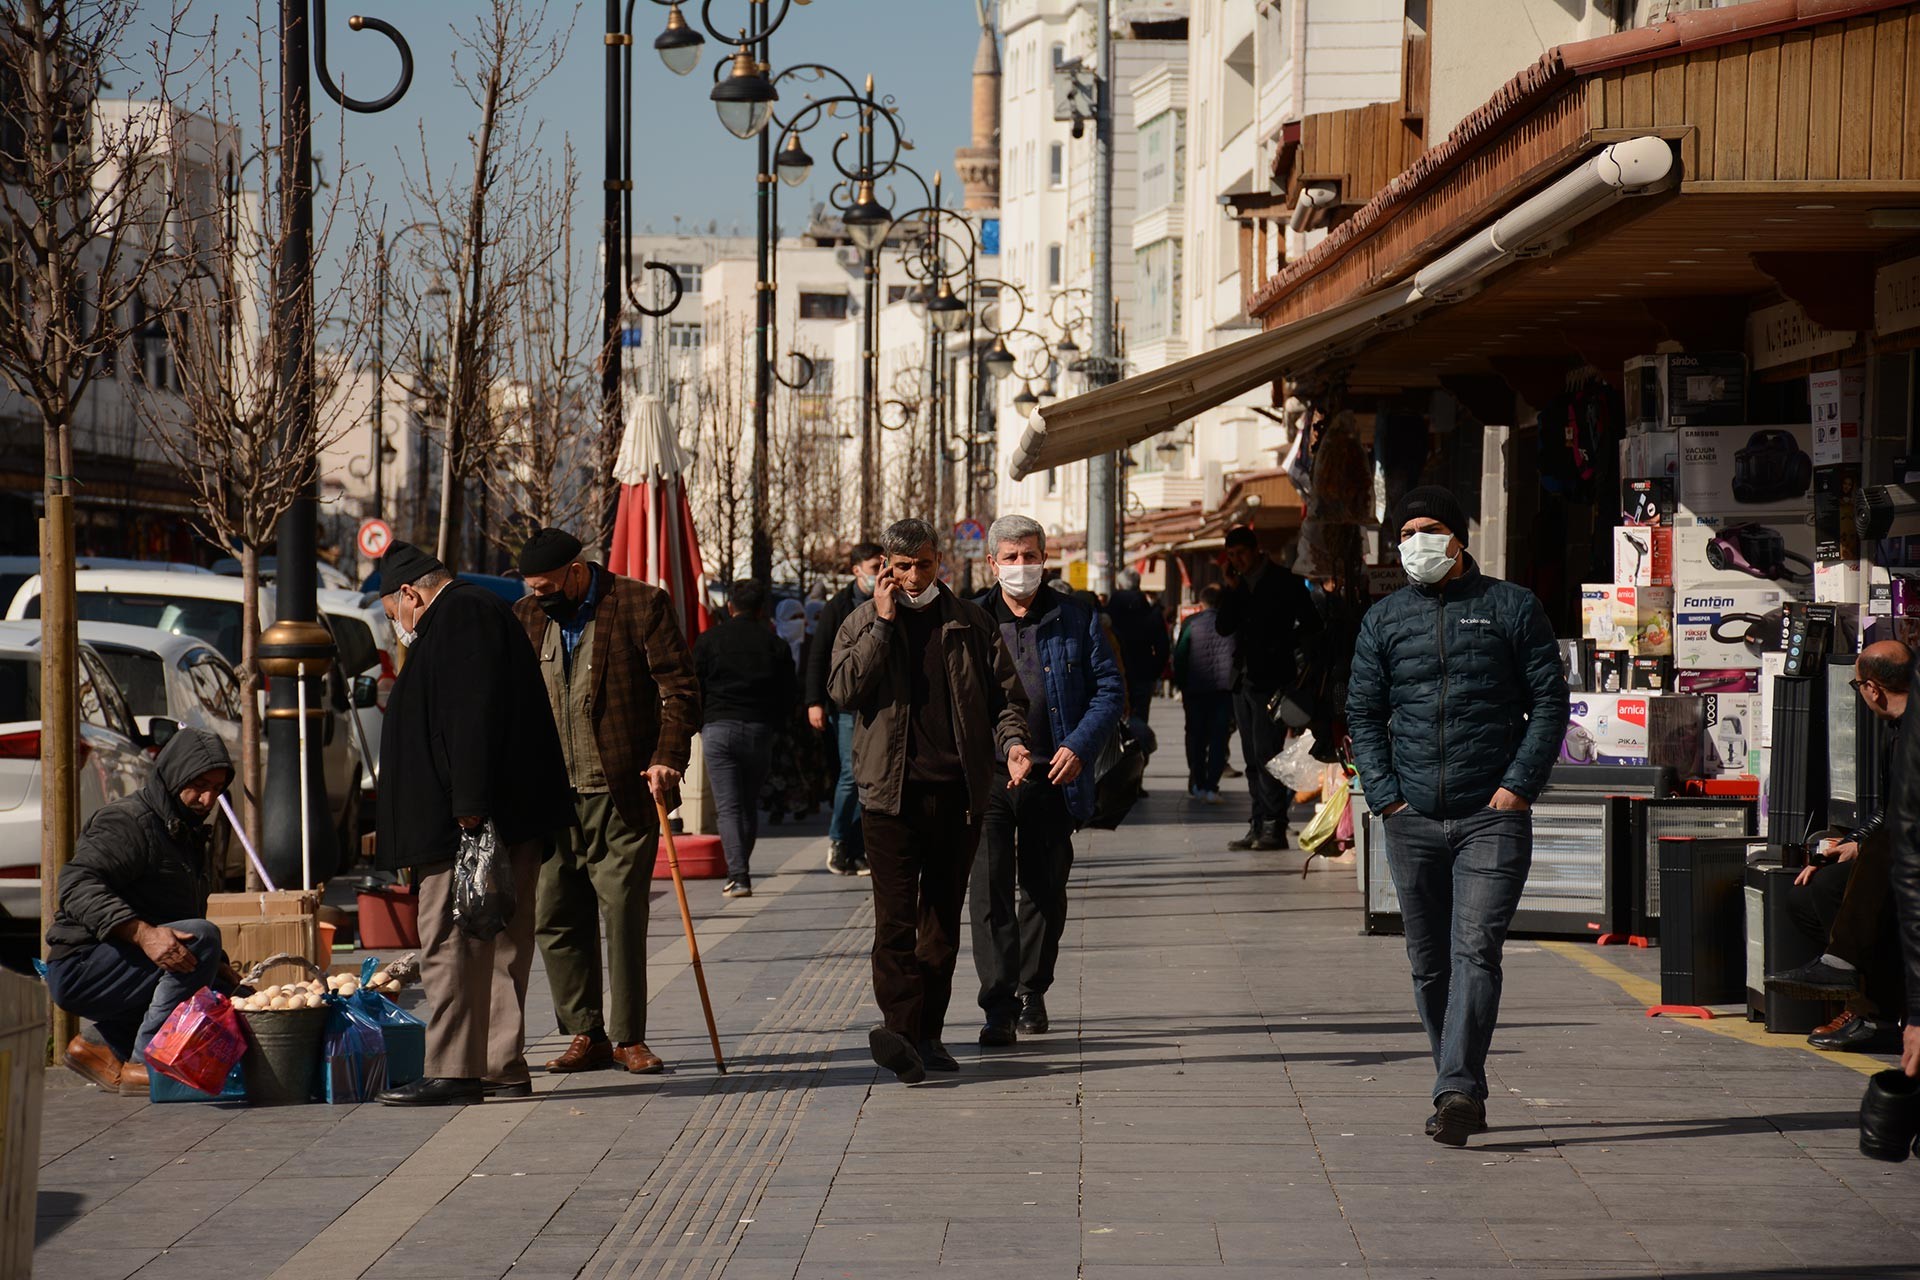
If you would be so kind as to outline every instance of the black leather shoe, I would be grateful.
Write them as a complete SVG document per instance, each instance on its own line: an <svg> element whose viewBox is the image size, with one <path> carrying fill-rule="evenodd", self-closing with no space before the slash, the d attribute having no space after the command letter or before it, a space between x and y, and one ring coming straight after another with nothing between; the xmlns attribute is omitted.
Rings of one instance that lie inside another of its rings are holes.
<svg viewBox="0 0 1920 1280"><path fill-rule="evenodd" d="M1253 824L1245 836L1228 842L1227 849L1231 851L1250 851L1260 847L1262 833L1258 824Z"/></svg>
<svg viewBox="0 0 1920 1280"><path fill-rule="evenodd" d="M921 1043L918 1047L919 1055L926 1070L945 1073L952 1073L960 1071L960 1065L940 1040L928 1040Z"/></svg>
<svg viewBox="0 0 1920 1280"><path fill-rule="evenodd" d="M491 1099L524 1099L532 1097L533 1091L530 1081L512 1082L503 1082L485 1081L482 1086L485 1096Z"/></svg>
<svg viewBox="0 0 1920 1280"><path fill-rule="evenodd" d="M1440 1119L1437 1111L1428 1117L1425 1123L1424 1132L1426 1136L1433 1137L1438 1133ZM1485 1132L1487 1127L1483 1118L1471 1132L1478 1133Z"/></svg>
<svg viewBox="0 0 1920 1280"><path fill-rule="evenodd" d="M895 1074L902 1083L915 1084L925 1080L925 1065L914 1045L905 1038L882 1024L872 1028L869 1034L870 1050L875 1062Z"/></svg>
<svg viewBox="0 0 1920 1280"><path fill-rule="evenodd" d="M1050 1021L1043 996L1036 994L1031 994L1023 998L1021 1010L1016 1023L1016 1028L1020 1034L1046 1034L1050 1028Z"/></svg>
<svg viewBox="0 0 1920 1280"><path fill-rule="evenodd" d="M384 1105L401 1106L459 1106L479 1104L485 1095L482 1080L470 1078L424 1078L402 1086L384 1091L377 1095L377 1100Z"/></svg>
<svg viewBox="0 0 1920 1280"><path fill-rule="evenodd" d="M1011 1047L1019 1041L1016 1028L1012 1022L1004 1019L990 1017L979 1034L979 1042L983 1047L996 1048Z"/></svg>
<svg viewBox="0 0 1920 1280"><path fill-rule="evenodd" d="M852 876L856 874L852 856L840 842L830 842L827 861L828 870L833 874L841 876Z"/></svg>
<svg viewBox="0 0 1920 1280"><path fill-rule="evenodd" d="M1838 969L1817 959L1799 967L1767 978L1766 985L1769 990L1808 999L1844 999L1860 992L1862 980L1858 971Z"/></svg>
<svg viewBox="0 0 1920 1280"><path fill-rule="evenodd" d="M1435 1124L1432 1136L1436 1142L1455 1147L1463 1147L1471 1134L1485 1130L1485 1111L1483 1103L1463 1093L1451 1091L1442 1094L1436 1099Z"/></svg>
<svg viewBox="0 0 1920 1280"><path fill-rule="evenodd" d="M1888 1162L1903 1162L1920 1138L1920 1082L1896 1068L1882 1071L1871 1077L1861 1102L1859 1113L1859 1147L1864 1156Z"/></svg>
<svg viewBox="0 0 1920 1280"><path fill-rule="evenodd" d="M1874 1052L1887 1050L1898 1042L1898 1027L1849 1012L1842 1013L1836 1023L1816 1031L1808 1036L1808 1042L1813 1048L1830 1051Z"/></svg>

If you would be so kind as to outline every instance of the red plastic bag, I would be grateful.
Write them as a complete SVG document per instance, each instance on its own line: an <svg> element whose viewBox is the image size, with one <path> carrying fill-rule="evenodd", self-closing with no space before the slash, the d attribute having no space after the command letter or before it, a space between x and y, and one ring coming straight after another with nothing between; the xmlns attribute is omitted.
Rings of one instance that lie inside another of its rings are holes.
<svg viewBox="0 0 1920 1280"><path fill-rule="evenodd" d="M145 1061L150 1069L208 1095L219 1095L231 1071L246 1052L246 1038L239 1016L226 996L205 987L174 1009L145 1051Z"/></svg>

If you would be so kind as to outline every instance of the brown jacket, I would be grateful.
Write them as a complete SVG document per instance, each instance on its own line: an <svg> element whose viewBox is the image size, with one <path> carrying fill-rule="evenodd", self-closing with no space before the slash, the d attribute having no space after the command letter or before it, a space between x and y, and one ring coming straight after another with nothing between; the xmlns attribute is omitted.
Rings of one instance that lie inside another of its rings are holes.
<svg viewBox="0 0 1920 1280"><path fill-rule="evenodd" d="M872 600L851 612L834 639L828 693L836 706L855 715L852 765L862 807L893 816L900 813L905 775L911 675L904 646L891 643L896 630L894 623L880 617ZM995 626L983 608L958 598L943 584L938 601L927 607L939 611L942 623L939 638L945 657L958 749L968 784L974 820L984 814L996 762L1013 744L1026 742L1027 694Z"/></svg>
<svg viewBox="0 0 1920 1280"><path fill-rule="evenodd" d="M616 811L631 825L644 830L655 824L654 810L644 771L654 764L684 772L689 761L691 738L700 723L700 694L690 655L669 596L657 587L613 574L596 610L588 669L594 682L591 705L596 743ZM517 602L514 609L538 655L551 623L531 595Z"/></svg>

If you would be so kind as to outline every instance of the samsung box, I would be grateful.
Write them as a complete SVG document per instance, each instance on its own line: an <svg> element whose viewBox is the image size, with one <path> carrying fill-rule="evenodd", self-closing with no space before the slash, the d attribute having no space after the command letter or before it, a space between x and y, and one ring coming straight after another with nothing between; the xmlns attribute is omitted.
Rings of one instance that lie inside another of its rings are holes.
<svg viewBox="0 0 1920 1280"><path fill-rule="evenodd" d="M1760 667L1761 654L1777 628L1786 597L1778 587L1756 587L1680 589L1674 593L1673 652L1676 668L1681 671L1752 669Z"/></svg>
<svg viewBox="0 0 1920 1280"><path fill-rule="evenodd" d="M1616 583L1647 587L1670 587L1674 584L1673 529L1661 525L1617 526L1614 531L1614 579Z"/></svg>
<svg viewBox="0 0 1920 1280"><path fill-rule="evenodd" d="M1679 777L1698 777L1702 762L1702 728L1704 711L1701 698L1672 695L1587 693L1573 695L1569 702L1569 721L1561 752L1562 763L1671 767Z"/></svg>
<svg viewBox="0 0 1920 1280"><path fill-rule="evenodd" d="M1627 359L1624 368L1628 428L1654 430L1699 425L1737 424L1745 415L1746 358L1739 352L1649 355Z"/></svg>
<svg viewBox="0 0 1920 1280"><path fill-rule="evenodd" d="M1787 599L1811 599L1814 587L1814 528L1809 514L1786 514L1748 519L1708 517L1685 513L1677 517L1672 533L1672 580L1677 589L1768 586L1779 588Z"/></svg>
<svg viewBox="0 0 1920 1280"><path fill-rule="evenodd" d="M1813 471L1810 425L1734 426L1687 428L1679 432L1680 464L1677 495L1680 512L1739 521L1763 514L1789 513L1800 515L1810 514Z"/></svg>

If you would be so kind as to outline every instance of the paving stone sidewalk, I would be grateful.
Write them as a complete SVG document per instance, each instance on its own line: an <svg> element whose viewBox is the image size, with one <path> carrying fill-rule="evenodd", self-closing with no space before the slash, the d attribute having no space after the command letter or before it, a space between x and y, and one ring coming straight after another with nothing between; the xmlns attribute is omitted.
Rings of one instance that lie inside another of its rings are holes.
<svg viewBox="0 0 1920 1280"><path fill-rule="evenodd" d="M868 1061L870 907L865 882L827 876L819 828L771 828L758 854L755 899L725 903L712 882L695 886L695 908L730 1072L715 1072L670 898L654 899L652 1044L672 1065L666 1077L537 1077L536 1098L444 1112L352 1107L147 1106L49 1075L35 1274L69 1280L171 1277L417 1280L721 1277L732 1280L1283 1277L1551 1276L1920 1277L1920 1163L1881 1166L1856 1154L1853 1118L1870 1059L1827 1060L1784 1038L1647 1019L1636 997L1658 957L1524 941L1509 946L1503 1027L1491 1063L1490 1132L1458 1152L1421 1137L1431 1073L1398 939L1362 937L1352 868L1283 855L1227 853L1245 793L1218 809L1188 802L1180 776L1178 708L1164 703L1150 797L1119 832L1082 835L1050 1035L982 1057L970 959L963 954L949 1039L963 1072L908 1089ZM552 1028L543 977L536 969L529 1027ZM563 1042L547 1035L528 1054L538 1062Z"/></svg>

